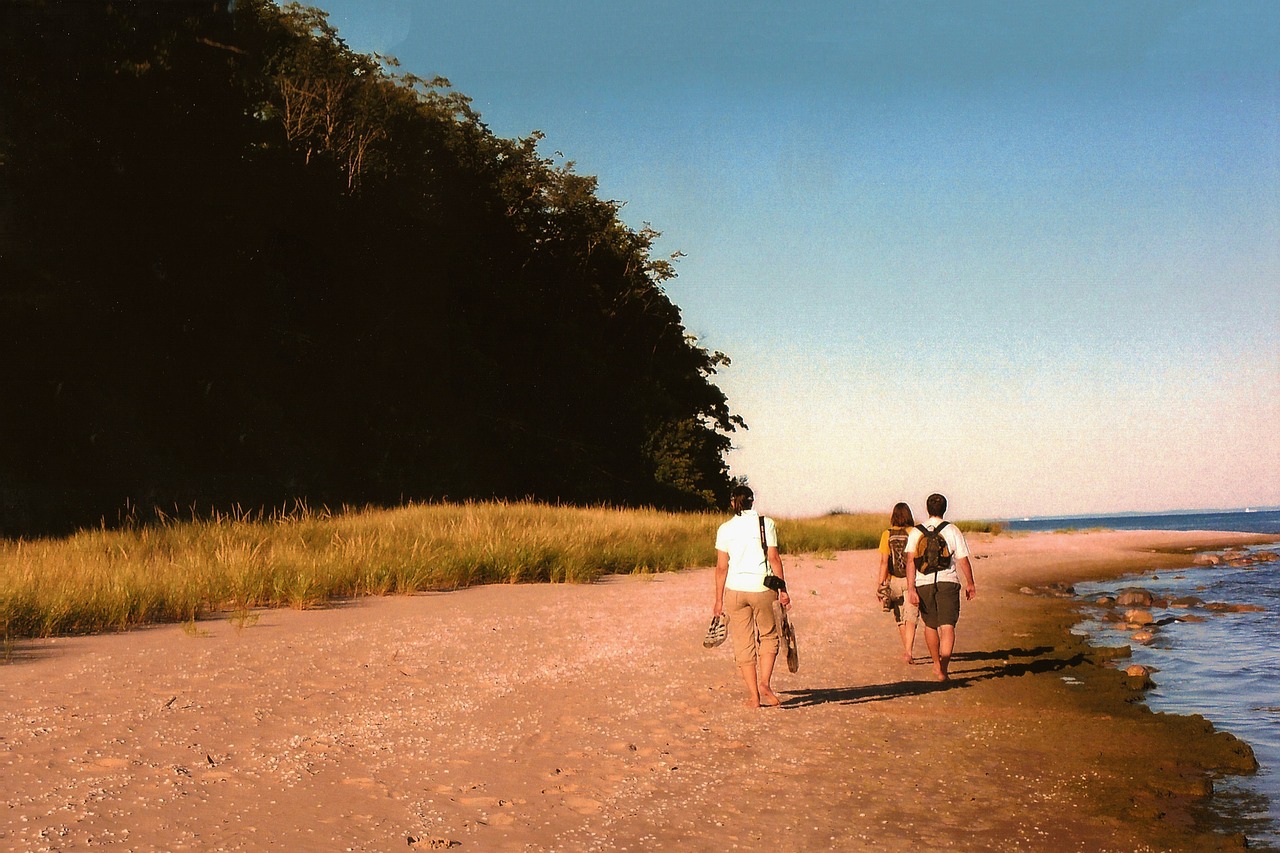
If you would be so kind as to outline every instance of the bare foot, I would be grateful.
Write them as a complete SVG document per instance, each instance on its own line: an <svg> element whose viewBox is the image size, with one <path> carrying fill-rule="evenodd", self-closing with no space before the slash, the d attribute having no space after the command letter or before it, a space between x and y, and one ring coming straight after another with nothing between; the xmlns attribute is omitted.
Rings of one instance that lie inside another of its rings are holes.
<svg viewBox="0 0 1280 853"><path fill-rule="evenodd" d="M743 702L744 707L754 709L760 708L760 703L758 700L748 699Z"/></svg>
<svg viewBox="0 0 1280 853"><path fill-rule="evenodd" d="M903 657L903 661L908 664L914 664L915 660L913 655L909 652L905 652Z"/></svg>
<svg viewBox="0 0 1280 853"><path fill-rule="evenodd" d="M770 689L766 687L760 688L760 705L775 707L782 705L782 700Z"/></svg>
<svg viewBox="0 0 1280 853"><path fill-rule="evenodd" d="M934 666L935 679L941 682L949 681L947 673L938 666Z"/></svg>

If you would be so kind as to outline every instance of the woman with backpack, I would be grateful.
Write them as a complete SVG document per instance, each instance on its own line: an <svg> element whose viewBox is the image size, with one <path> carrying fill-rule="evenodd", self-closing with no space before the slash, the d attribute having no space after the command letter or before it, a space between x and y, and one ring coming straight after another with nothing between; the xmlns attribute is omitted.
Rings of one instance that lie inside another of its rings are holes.
<svg viewBox="0 0 1280 853"><path fill-rule="evenodd" d="M885 611L893 614L904 649L904 662L914 663L913 649L919 616L919 609L909 601L906 595L906 557L905 550L910 530L915 526L912 511L907 503L899 502L894 506L890 519L890 527L883 532L879 546L880 558L876 595Z"/></svg>

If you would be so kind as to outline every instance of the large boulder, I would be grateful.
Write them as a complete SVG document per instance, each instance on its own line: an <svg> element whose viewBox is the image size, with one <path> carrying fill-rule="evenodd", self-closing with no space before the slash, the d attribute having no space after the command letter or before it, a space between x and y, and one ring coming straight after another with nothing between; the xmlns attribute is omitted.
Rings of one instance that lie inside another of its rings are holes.
<svg viewBox="0 0 1280 853"><path fill-rule="evenodd" d="M1126 685L1129 689L1136 690L1143 690L1151 688L1155 686L1150 676L1150 670L1146 667L1134 664L1125 670L1127 678Z"/></svg>
<svg viewBox="0 0 1280 853"><path fill-rule="evenodd" d="M1125 612L1125 622L1139 626L1151 624L1156 620L1150 611L1141 609L1130 609Z"/></svg>
<svg viewBox="0 0 1280 853"><path fill-rule="evenodd" d="M1131 607L1147 607L1151 606L1154 600L1153 594L1148 590L1141 588L1135 588L1131 587L1120 590L1115 601L1118 606Z"/></svg>

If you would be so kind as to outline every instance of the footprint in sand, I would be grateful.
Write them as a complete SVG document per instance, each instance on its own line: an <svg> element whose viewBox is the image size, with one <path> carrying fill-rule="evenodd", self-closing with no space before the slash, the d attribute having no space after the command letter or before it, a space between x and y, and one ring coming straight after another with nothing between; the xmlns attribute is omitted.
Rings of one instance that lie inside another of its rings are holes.
<svg viewBox="0 0 1280 853"><path fill-rule="evenodd" d="M471 807L496 808L501 804L501 801L493 797L462 797L457 800L460 804Z"/></svg>
<svg viewBox="0 0 1280 853"><path fill-rule="evenodd" d="M386 786L369 777L351 777L342 779L342 784L358 788L373 793L389 796L389 792Z"/></svg>
<svg viewBox="0 0 1280 853"><path fill-rule="evenodd" d="M371 788L376 785L375 780L369 777L350 777L342 780L342 784L360 787Z"/></svg>
<svg viewBox="0 0 1280 853"><path fill-rule="evenodd" d="M569 777L575 775L577 771L571 768L554 768L546 774L548 778L558 778Z"/></svg>
<svg viewBox="0 0 1280 853"><path fill-rule="evenodd" d="M596 800L584 797L567 797L564 802L566 806L576 813L583 815L590 815L597 814L601 809L603 804Z"/></svg>

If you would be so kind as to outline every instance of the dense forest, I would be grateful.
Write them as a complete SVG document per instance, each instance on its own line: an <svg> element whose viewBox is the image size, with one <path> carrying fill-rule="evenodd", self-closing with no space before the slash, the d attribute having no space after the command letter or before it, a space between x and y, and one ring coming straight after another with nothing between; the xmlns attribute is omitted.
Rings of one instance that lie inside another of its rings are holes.
<svg viewBox="0 0 1280 853"><path fill-rule="evenodd" d="M394 60L354 53L318 10L260 0L94 3L6 0L0 6L0 465L0 535L27 535L116 520L124 506L180 512L287 505L387 505L412 500L501 497L694 509L724 504L731 484L724 457L733 431L743 425L711 378L726 357L697 345L661 285L675 274L671 260L653 256L654 231L622 223L619 202L598 198L596 180L539 154L538 138L499 139L448 81L401 73Z"/></svg>

